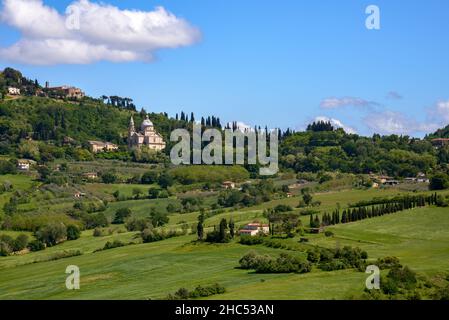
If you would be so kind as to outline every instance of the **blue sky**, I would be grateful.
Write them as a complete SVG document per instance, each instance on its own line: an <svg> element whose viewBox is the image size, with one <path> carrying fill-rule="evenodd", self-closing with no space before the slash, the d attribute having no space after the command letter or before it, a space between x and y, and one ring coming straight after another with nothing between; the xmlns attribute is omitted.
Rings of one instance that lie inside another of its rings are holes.
<svg viewBox="0 0 449 320"><path fill-rule="evenodd" d="M415 1L359 1L237 0L215 1L210 0L124 1L106 0L102 2L119 8L152 11L161 6L199 31L202 37L175 48L161 47L151 52L154 58L151 62L141 62L138 58L123 62L110 62L106 59L78 64L58 63L53 65L27 64L16 56L0 56L0 67L11 66L19 69L28 77L57 84L71 84L82 88L90 95L114 94L132 97L138 106L154 112L164 111L172 115L181 110L195 113L197 117L212 114L219 115L223 122L235 120L263 126L300 129L317 117L330 118L362 134L383 133L401 133L420 136L425 132L449 124L449 18L449 2L445 0ZM43 36L30 35L19 22L12 22L4 18L0 27L0 47L8 48L25 36L42 42ZM381 30L368 30L365 26L365 7L375 3L380 9ZM60 0L44 0L45 6L56 8L61 15L72 1Z"/></svg>

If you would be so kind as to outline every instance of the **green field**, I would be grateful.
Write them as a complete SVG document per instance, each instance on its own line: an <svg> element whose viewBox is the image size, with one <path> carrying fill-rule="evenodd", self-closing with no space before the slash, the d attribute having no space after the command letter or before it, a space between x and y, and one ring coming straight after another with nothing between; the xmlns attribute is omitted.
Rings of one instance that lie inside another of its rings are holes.
<svg viewBox="0 0 449 320"><path fill-rule="evenodd" d="M209 285L217 282L226 287L226 294L210 297L216 299L346 299L363 293L366 274L353 270L324 272L314 268L310 274L257 274L237 268L239 259L250 250L275 255L286 251L258 245L250 247L239 244L235 241L228 244L197 244L190 242L195 239L195 235L183 236L148 244L137 244L95 253L93 251L103 247L108 240L119 239L125 242L134 241L136 233L115 233L110 236L94 238L91 231L85 231L80 239L67 242L40 252L0 258L0 299L160 299L182 287L192 289L197 285ZM449 208L426 207L328 228L334 232L334 237L326 237L322 234L306 236L310 239L309 244L332 248L347 245L361 248L367 251L371 260L386 256L396 256L405 264L417 272L431 276L449 271ZM399 191L387 190L351 191L316 195L322 202L323 210L333 209L338 201L342 205L364 199L370 199L378 195L395 194ZM230 211L208 218L206 226L217 224L221 218L233 218L238 224L262 218L262 209L281 203L296 203L299 198L289 198L242 210ZM78 265L81 271L81 290L70 291L65 288L65 268L69 265ZM182 222L195 223L198 213L172 214L167 228L174 228ZM54 254L65 250L80 250L84 255L53 261L44 261ZM134 211L143 215L153 200L132 201ZM299 241L299 235L293 239L281 240L293 244ZM287 251L294 254L304 255L304 251ZM115 209L111 206L108 215Z"/></svg>

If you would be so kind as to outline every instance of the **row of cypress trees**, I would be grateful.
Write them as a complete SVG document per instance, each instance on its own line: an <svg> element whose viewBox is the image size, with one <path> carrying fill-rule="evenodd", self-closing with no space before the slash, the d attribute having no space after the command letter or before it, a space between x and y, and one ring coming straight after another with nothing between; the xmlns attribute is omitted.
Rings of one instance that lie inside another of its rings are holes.
<svg viewBox="0 0 449 320"><path fill-rule="evenodd" d="M321 226L335 225L341 223L347 223L380 216L406 210L409 210L418 207L423 207L429 205L437 205L437 193L429 195L418 195L397 197L391 200L386 201L384 200L380 201L380 204L366 205L361 205L343 210L340 219L340 210L336 209L332 214L324 213L320 222L319 218L316 214L316 217L310 216L310 228L317 228Z"/></svg>

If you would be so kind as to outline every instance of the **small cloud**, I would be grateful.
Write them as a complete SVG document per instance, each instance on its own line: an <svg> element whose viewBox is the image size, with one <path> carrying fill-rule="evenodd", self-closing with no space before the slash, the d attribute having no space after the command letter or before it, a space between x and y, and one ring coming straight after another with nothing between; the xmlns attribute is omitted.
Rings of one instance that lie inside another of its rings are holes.
<svg viewBox="0 0 449 320"><path fill-rule="evenodd" d="M339 98L335 97L331 97L325 99L321 101L320 106L321 108L326 109L334 109L348 106L363 107L370 107L376 106L380 105L376 102L366 100L361 98L355 97L343 97Z"/></svg>
<svg viewBox="0 0 449 320"><path fill-rule="evenodd" d="M448 125L449 123L449 100L445 101L440 101L435 104L432 108L430 108L428 113L429 119L435 122L439 123L439 125L444 126Z"/></svg>
<svg viewBox="0 0 449 320"><path fill-rule="evenodd" d="M422 132L427 130L434 125L430 124L424 124L420 123L404 114L398 112L388 111L377 113L372 113L368 115L363 119L365 124L376 133L387 134L410 135L417 132Z"/></svg>
<svg viewBox="0 0 449 320"><path fill-rule="evenodd" d="M334 127L338 128L342 128L346 133L351 134L356 134L357 132L356 130L348 126L344 125L341 121L337 119L331 118L324 116L319 116L314 119L315 122L323 121L326 122L330 122Z"/></svg>
<svg viewBox="0 0 449 320"><path fill-rule="evenodd" d="M236 130L238 130L242 132L250 132L254 131L254 128L249 125L245 123L240 121L235 121L237 122L228 122L226 126L230 128L233 128L234 124L236 126Z"/></svg>
<svg viewBox="0 0 449 320"><path fill-rule="evenodd" d="M194 44L201 38L200 31L185 20L177 17L160 6L151 11L125 10L103 3L94 3L87 0L79 0L72 2L68 7L67 14L61 14L55 9L44 4L42 0L2 0L3 7L0 13L0 21L19 30L23 37L10 47L0 49L0 58L9 61L28 64L41 65L68 64L87 64L102 61L122 62L139 61L149 62L153 60L154 51L164 48L175 48ZM66 22L74 19L78 22L79 28L67 27Z"/></svg>
<svg viewBox="0 0 449 320"><path fill-rule="evenodd" d="M399 100L403 99L403 96L397 92L395 91L389 91L387 94L386 98L392 100Z"/></svg>

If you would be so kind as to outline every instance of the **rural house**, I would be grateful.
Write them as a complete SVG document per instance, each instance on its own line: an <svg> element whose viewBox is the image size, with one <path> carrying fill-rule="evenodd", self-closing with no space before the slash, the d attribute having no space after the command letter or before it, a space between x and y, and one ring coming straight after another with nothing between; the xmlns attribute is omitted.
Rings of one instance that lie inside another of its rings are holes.
<svg viewBox="0 0 449 320"><path fill-rule="evenodd" d="M234 189L235 187L235 183L231 181L225 181L222 183L222 187L225 189Z"/></svg>
<svg viewBox="0 0 449 320"><path fill-rule="evenodd" d="M240 235L244 235L255 236L261 234L269 234L270 230L270 229L268 224L254 223L250 223L243 227L239 232Z"/></svg>
<svg viewBox="0 0 449 320"><path fill-rule="evenodd" d="M17 163L17 168L22 171L29 171L31 166L31 165L35 164L35 161L27 159L19 159Z"/></svg>
<svg viewBox="0 0 449 320"><path fill-rule="evenodd" d="M18 88L13 87L9 87L8 90L8 94L13 95L20 95L21 93L20 89Z"/></svg>
<svg viewBox="0 0 449 320"><path fill-rule="evenodd" d="M440 147L442 147L446 145L449 145L449 138L436 138L431 140L432 145L437 148Z"/></svg>
<svg viewBox="0 0 449 320"><path fill-rule="evenodd" d="M90 180L94 180L98 178L98 174L95 172L87 172L89 173L85 173L84 172L83 177Z"/></svg>

